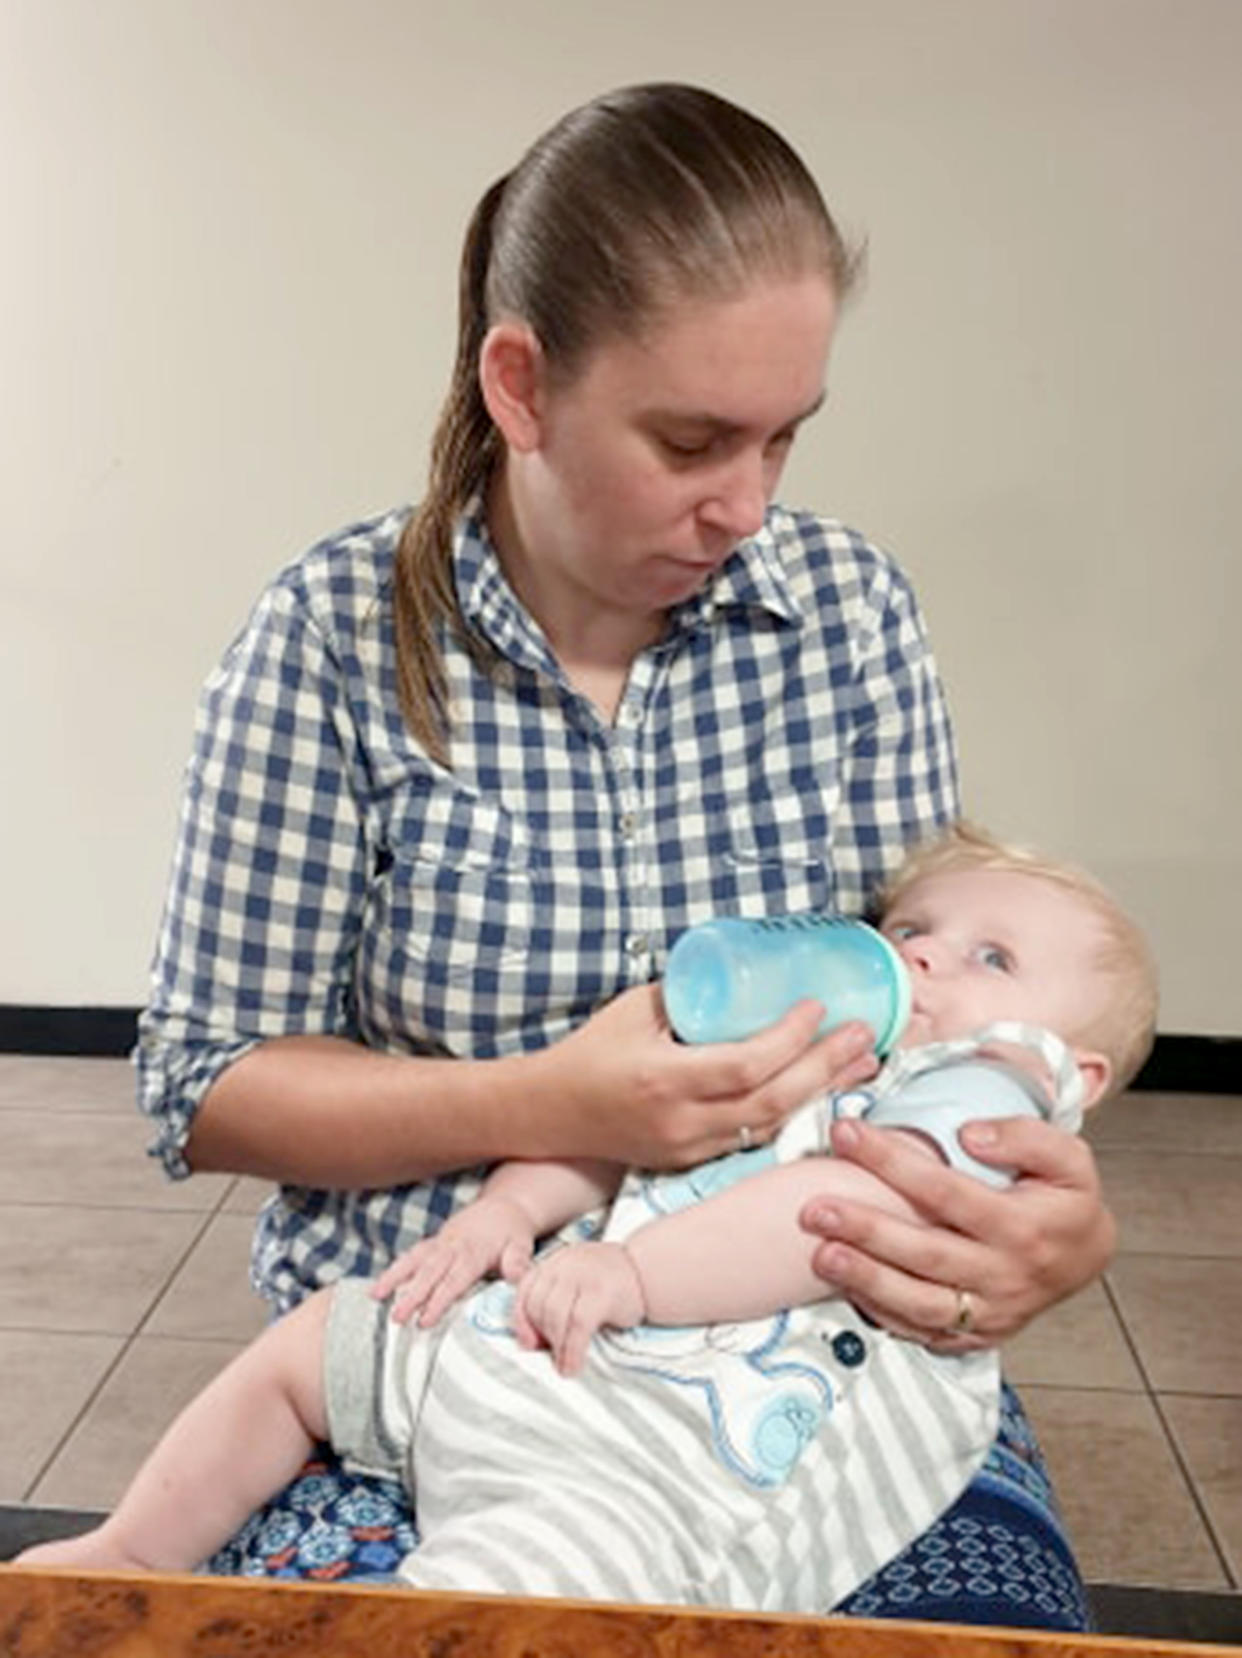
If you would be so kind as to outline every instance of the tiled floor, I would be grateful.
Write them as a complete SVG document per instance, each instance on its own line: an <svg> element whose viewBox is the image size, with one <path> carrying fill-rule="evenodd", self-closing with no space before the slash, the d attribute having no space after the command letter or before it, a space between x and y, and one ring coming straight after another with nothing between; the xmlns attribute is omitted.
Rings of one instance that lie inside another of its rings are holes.
<svg viewBox="0 0 1242 1658"><path fill-rule="evenodd" d="M143 1453L179 1407L263 1322L262 1308L247 1290L245 1265L251 1219L264 1194L260 1183L207 1175L173 1186L141 1152L148 1132L132 1106L130 1069L124 1061L0 1057L0 1501L93 1509L110 1507ZM1242 1099L1144 1093L1104 1106L1091 1128L1106 1187L1122 1224L1122 1250L1105 1281L1047 1315L1010 1348L1006 1365L1040 1431L1086 1575L1097 1582L1230 1591L1242 1585Z"/></svg>

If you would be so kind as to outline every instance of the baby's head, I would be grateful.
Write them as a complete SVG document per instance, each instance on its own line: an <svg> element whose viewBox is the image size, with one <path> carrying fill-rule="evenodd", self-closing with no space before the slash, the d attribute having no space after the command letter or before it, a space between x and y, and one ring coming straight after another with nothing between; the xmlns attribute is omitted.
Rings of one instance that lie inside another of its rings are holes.
<svg viewBox="0 0 1242 1658"><path fill-rule="evenodd" d="M913 1010L902 1045L964 1036L995 1020L1017 1020L1049 1028L1073 1049L1084 1078L1087 1106L1128 1085L1151 1049L1156 1015L1157 981L1152 955L1140 930L1102 886L1083 871L998 842L971 825L959 824L931 843L915 850L882 893L880 928L899 950L912 974Z"/></svg>

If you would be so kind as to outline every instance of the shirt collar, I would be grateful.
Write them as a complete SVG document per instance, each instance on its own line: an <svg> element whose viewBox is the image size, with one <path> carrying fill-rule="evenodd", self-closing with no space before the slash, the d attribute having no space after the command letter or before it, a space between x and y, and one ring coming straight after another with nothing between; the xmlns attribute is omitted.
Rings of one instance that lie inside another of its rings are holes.
<svg viewBox="0 0 1242 1658"><path fill-rule="evenodd" d="M454 576L462 617L511 661L547 670L556 667L541 629L519 601L505 575L487 527L482 495L474 497L459 519L454 542ZM779 525L784 515L781 507L771 506L762 530L740 543L713 578L702 589L670 612L670 631L690 633L709 625L724 610L762 609L786 624L801 625L802 611L781 561Z"/></svg>
<svg viewBox="0 0 1242 1658"><path fill-rule="evenodd" d="M487 527L483 499L480 494L471 501L458 520L453 549L453 572L461 615L469 627L476 630L505 657L514 663L556 673L556 665L544 634L514 593L504 572Z"/></svg>
<svg viewBox="0 0 1242 1658"><path fill-rule="evenodd" d="M771 506L761 530L738 545L712 580L672 613L672 624L688 632L707 624L721 611L759 609L788 624L801 625L802 609L793 591L781 558L779 525L784 515L782 508Z"/></svg>

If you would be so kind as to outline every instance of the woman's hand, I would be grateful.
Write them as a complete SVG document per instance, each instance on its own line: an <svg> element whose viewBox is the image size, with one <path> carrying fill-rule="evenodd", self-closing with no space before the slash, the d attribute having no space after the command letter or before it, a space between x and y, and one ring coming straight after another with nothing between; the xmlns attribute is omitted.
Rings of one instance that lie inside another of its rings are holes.
<svg viewBox="0 0 1242 1658"><path fill-rule="evenodd" d="M825 1090L852 1087L876 1074L872 1032L857 1022L817 1039L815 1034L824 1011L818 1003L801 1002L776 1024L743 1042L683 1045L672 1034L657 985L643 985L624 992L568 1036L530 1059L535 1068L532 1104L520 1137L527 1156L586 1155L652 1168L683 1168L772 1138L791 1111Z"/></svg>
<svg viewBox="0 0 1242 1658"><path fill-rule="evenodd" d="M961 1143L980 1161L1017 1170L1015 1185L1003 1192L922 1156L898 1136L853 1120L832 1127L833 1153L866 1168L913 1203L928 1223L921 1227L856 1203L810 1201L801 1213L802 1226L828 1240L815 1252L814 1269L836 1290L884 1328L942 1351L958 1352L994 1346L1016 1333L1040 1312L1083 1287L1105 1268L1115 1248L1116 1223L1104 1204L1092 1151L1083 1141L1043 1122L1015 1118L965 1125Z"/></svg>

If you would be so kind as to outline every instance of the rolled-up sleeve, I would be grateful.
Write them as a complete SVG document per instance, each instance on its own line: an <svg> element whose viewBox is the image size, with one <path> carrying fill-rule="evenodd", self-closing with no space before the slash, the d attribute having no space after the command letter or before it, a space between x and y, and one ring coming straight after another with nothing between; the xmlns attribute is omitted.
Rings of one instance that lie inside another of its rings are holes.
<svg viewBox="0 0 1242 1658"><path fill-rule="evenodd" d="M204 687L185 787L173 868L153 964L150 1002L140 1018L137 1054L140 1107L159 1124L151 1149L175 1178L190 1172L183 1152L203 1096L225 1068L266 1038L295 1033L350 1033L353 1026L353 966L365 892L364 822L358 796L357 742L340 663L293 584L277 583L261 598L246 627Z"/></svg>

